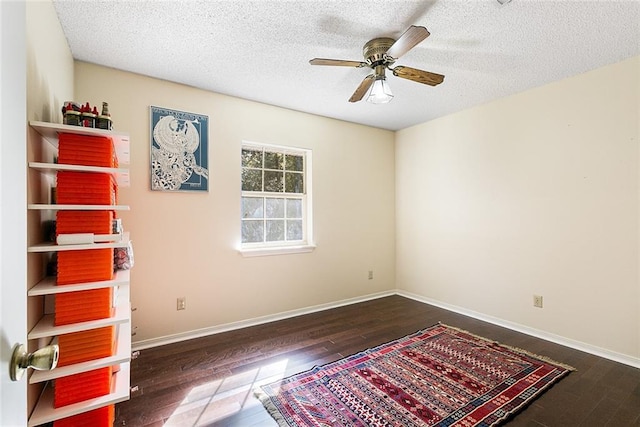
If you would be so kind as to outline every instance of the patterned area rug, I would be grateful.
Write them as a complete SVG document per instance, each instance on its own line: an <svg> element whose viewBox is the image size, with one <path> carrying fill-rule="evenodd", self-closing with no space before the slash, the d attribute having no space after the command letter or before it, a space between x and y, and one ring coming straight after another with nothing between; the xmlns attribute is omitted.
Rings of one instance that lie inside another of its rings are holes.
<svg viewBox="0 0 640 427"><path fill-rule="evenodd" d="M403 426L491 426L499 424L527 405L574 368L520 350L514 349L449 326L439 324L422 331L264 386L255 393L280 426Z"/></svg>

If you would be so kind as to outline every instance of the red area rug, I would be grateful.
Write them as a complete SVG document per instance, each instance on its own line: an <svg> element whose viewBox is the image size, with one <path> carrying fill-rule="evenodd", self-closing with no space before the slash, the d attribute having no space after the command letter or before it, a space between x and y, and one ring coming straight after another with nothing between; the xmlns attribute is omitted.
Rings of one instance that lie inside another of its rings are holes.
<svg viewBox="0 0 640 427"><path fill-rule="evenodd" d="M489 426L498 425L536 398L573 368L521 350L513 349L449 326L439 324L422 331L264 386L256 394L280 426L403 426Z"/></svg>

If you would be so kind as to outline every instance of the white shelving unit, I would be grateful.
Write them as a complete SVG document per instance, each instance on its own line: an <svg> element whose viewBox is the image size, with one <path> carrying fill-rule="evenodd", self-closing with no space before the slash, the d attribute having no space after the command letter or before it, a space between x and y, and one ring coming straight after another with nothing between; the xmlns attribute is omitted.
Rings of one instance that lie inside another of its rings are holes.
<svg viewBox="0 0 640 427"><path fill-rule="evenodd" d="M44 122L35 121L31 121L30 126L34 129L56 149L58 146L59 133L71 133L79 135L92 136L106 136L111 138L114 144L115 149L119 164L121 165L130 163L130 143L128 134L115 131L111 131L99 129Z"/></svg>
<svg viewBox="0 0 640 427"><path fill-rule="evenodd" d="M120 270L117 271L113 280L64 285L60 286L56 285L54 277L46 277L28 291L28 296L37 296L52 295L60 293L72 292L97 289L111 287L115 287L121 285L129 285L130 274L129 270Z"/></svg>
<svg viewBox="0 0 640 427"><path fill-rule="evenodd" d="M50 204L30 204L26 207L30 210L45 210L52 211L71 210L94 211L106 210L121 211L126 211L130 210L129 206L123 205L72 205Z"/></svg>
<svg viewBox="0 0 640 427"><path fill-rule="evenodd" d="M118 304L114 309L114 313L111 317L102 319L56 326L54 325L54 314L45 314L27 335L28 339L35 339L51 337L75 332L79 332L98 328L106 326L115 325L129 322L131 309L129 299L128 285L120 286L120 291L118 297Z"/></svg>
<svg viewBox="0 0 640 427"><path fill-rule="evenodd" d="M117 241L100 243L75 244L65 245L59 245L53 242L47 242L27 247L27 252L50 252L65 251L80 250L93 249L116 248L128 247L130 242L128 233L123 233L122 239Z"/></svg>
<svg viewBox="0 0 640 427"><path fill-rule="evenodd" d="M131 356L131 327L130 323L124 323L118 326L115 354L112 356L79 363L72 365L57 368L50 371L34 371L28 382L31 384L47 381L66 376L89 371L100 368L128 362ZM57 343L57 339L54 339L53 343Z"/></svg>
<svg viewBox="0 0 640 427"><path fill-rule="evenodd" d="M74 165L68 164L34 162L29 162L29 167L40 171L43 173L52 175L60 171L86 172L101 173L107 173L113 175L120 187L130 186L130 179L128 170L121 168L112 168L93 166Z"/></svg>
<svg viewBox="0 0 640 427"><path fill-rule="evenodd" d="M55 344L59 335L89 330L112 325L116 326L115 351L113 356L87 361L57 368L51 371L34 371L28 380L30 384L47 383L28 421L28 426L36 426L127 400L130 394L131 333L130 274L126 271L117 271L112 280L63 285L57 285L54 277L46 277L26 292L29 297L45 297L65 293L106 288L113 288L118 291L113 315L108 318L59 326L54 326L54 314L45 314L28 333L28 340L38 340L52 338ZM120 366L113 375L111 394L54 409L52 380L109 366ZM41 122L30 122L30 126L41 135L43 141L51 145L55 151L58 146L58 137L60 133L69 133L92 136L106 136L112 139L118 159L119 166L128 165L130 160L128 135L118 132ZM35 161L29 163L29 167L51 178L60 171L73 171L93 173L108 173L115 177L119 187L126 187L130 185L129 172L125 167L111 168L53 163ZM44 253L60 251L126 247L129 245L129 234L124 232L121 240L112 242L74 245L58 245L54 243L39 243L28 247L29 253ZM128 211L130 206L120 205L62 205L43 203L32 203L27 206L29 211L52 212L65 210L84 211L98 211L103 210Z"/></svg>
<svg viewBox="0 0 640 427"><path fill-rule="evenodd" d="M59 408L53 408L53 390L49 383L45 388L28 422L29 427L36 426L82 413L105 406L128 400L130 396L130 362L120 363L120 371L114 374L112 384L111 393L107 395L87 400Z"/></svg>

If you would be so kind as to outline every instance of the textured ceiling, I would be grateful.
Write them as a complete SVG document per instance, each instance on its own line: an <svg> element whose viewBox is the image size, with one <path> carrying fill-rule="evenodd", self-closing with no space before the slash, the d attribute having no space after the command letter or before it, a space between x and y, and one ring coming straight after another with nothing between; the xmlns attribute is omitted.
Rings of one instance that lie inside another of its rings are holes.
<svg viewBox="0 0 640 427"><path fill-rule="evenodd" d="M80 60L180 83L220 93L292 109L387 129L396 130L625 59L640 54L640 1L602 0L513 0L503 6L495 0L373 1L72 1L54 0L54 4L74 58ZM307 62L314 57L361 61L364 42L376 37L398 37L411 25L425 26L432 35L395 63L446 75L444 82L435 88L389 75L388 79L395 97L389 104L349 103L348 99L370 70L342 67L312 66Z"/></svg>

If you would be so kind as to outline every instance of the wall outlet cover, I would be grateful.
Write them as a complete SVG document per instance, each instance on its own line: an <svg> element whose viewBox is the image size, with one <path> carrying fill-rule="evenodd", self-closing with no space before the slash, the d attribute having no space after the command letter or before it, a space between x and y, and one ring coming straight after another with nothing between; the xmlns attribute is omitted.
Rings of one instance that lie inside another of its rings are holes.
<svg viewBox="0 0 640 427"><path fill-rule="evenodd" d="M534 295L533 298L533 303L534 307L541 308L543 308L543 297L539 295Z"/></svg>

